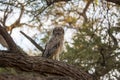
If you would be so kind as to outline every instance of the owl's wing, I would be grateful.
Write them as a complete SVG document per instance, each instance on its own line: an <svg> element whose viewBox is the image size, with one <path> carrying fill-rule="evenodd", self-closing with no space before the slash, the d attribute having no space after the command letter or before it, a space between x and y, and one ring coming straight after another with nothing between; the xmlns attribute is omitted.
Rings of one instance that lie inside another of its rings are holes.
<svg viewBox="0 0 120 80"><path fill-rule="evenodd" d="M58 48L59 48L60 44L60 40L55 38L52 38L46 45L45 50L42 56L47 58L53 55Z"/></svg>

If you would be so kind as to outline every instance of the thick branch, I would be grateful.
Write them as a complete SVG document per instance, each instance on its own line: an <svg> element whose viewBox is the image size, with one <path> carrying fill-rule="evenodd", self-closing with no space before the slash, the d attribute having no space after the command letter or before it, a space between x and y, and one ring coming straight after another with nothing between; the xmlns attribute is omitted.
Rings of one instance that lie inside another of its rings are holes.
<svg viewBox="0 0 120 80"><path fill-rule="evenodd" d="M0 34L0 44L3 44L1 45L5 47L8 48L8 46L6 42L2 36Z"/></svg>
<svg viewBox="0 0 120 80"><path fill-rule="evenodd" d="M0 80L74 80L68 77L63 77L59 76L53 77L47 77L33 76L29 75L31 76L22 75L18 75L8 74L0 74Z"/></svg>
<svg viewBox="0 0 120 80"><path fill-rule="evenodd" d="M68 76L76 80L93 80L92 77L83 71L79 69L74 66L72 66L68 64L61 62L56 61L48 59L46 59L39 57L33 57L29 56L17 55L20 54L22 53L18 53L16 56L16 54L11 54L0 52L0 67L10 67L17 68L24 71L31 72L31 71L34 72L43 73L50 74L54 74L62 76Z"/></svg>
<svg viewBox="0 0 120 80"><path fill-rule="evenodd" d="M120 0L107 0L105 1L110 2L120 5Z"/></svg>
<svg viewBox="0 0 120 80"><path fill-rule="evenodd" d="M9 47L9 50L12 51L19 51L16 44L15 44L13 40L6 30L5 28L0 25L0 33L5 40Z"/></svg>

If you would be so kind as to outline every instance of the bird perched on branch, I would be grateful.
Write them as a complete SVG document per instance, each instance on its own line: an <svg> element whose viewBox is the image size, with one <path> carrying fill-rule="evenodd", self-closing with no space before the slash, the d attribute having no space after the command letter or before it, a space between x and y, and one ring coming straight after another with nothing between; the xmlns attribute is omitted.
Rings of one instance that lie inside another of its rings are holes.
<svg viewBox="0 0 120 80"><path fill-rule="evenodd" d="M42 55L43 57L48 58L55 60L59 60L57 61L61 60L59 58L60 53L61 54L63 49L64 35L64 29L61 27L55 27L53 30L52 35L50 39L47 44L46 43L45 49Z"/></svg>

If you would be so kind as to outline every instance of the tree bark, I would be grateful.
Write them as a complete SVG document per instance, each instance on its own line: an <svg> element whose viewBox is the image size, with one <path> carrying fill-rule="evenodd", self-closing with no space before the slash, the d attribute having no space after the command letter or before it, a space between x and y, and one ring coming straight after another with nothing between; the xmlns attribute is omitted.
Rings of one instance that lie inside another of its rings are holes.
<svg viewBox="0 0 120 80"><path fill-rule="evenodd" d="M110 2L120 5L120 0L107 0L105 1Z"/></svg>
<svg viewBox="0 0 120 80"><path fill-rule="evenodd" d="M5 28L0 25L0 34L5 40L9 47L9 49L7 50L14 51L18 51L17 46L11 37L8 33Z"/></svg>
<svg viewBox="0 0 120 80"><path fill-rule="evenodd" d="M53 77L48 77L34 76L29 75L31 76L22 75L18 75L8 74L3 73L5 74L0 74L0 80L74 80L72 78L68 77L63 77L59 76Z"/></svg>
<svg viewBox="0 0 120 80"><path fill-rule="evenodd" d="M17 54L16 56L16 53L10 53L0 52L0 67L10 67L22 70L22 71L31 72L36 72L44 74L44 73L46 74L55 75L64 76L68 76L76 80L93 80L92 76L91 76L85 72L74 66L67 64L63 62L61 62L49 59L45 59L41 57L37 56L18 55L18 54L22 54L21 53L17 53Z"/></svg>

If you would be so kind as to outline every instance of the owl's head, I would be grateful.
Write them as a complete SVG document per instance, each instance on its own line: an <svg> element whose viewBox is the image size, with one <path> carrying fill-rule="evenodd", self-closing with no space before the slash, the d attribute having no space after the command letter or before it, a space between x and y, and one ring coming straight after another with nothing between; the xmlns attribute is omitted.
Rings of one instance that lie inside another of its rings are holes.
<svg viewBox="0 0 120 80"><path fill-rule="evenodd" d="M64 29L61 27L55 27L53 30L53 35L64 35Z"/></svg>

